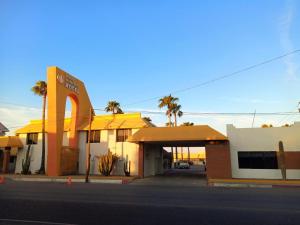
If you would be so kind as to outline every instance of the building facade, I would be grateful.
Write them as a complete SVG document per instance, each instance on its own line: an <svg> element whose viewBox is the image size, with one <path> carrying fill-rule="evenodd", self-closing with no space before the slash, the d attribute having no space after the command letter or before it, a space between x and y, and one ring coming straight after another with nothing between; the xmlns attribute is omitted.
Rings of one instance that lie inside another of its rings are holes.
<svg viewBox="0 0 300 225"><path fill-rule="evenodd" d="M91 126L90 150L91 156L91 165L90 174L95 175L100 174L98 168L98 157L102 155L106 154L110 151L118 156L118 160L112 172L112 175L124 175L124 163L126 159L130 161L131 175L138 176L139 154L138 144L127 142L127 138L141 128L149 127L154 125L141 117L140 113L135 113L133 114L118 114L110 115L94 116ZM25 158L26 152L28 149L28 145L31 145L31 160L30 169L31 173L35 173L40 168L42 148L41 120L37 120L16 131L17 134L22 142L24 147L18 151L15 173L21 173L22 169L22 162ZM77 174L86 174L86 152L88 140L88 125L86 124L78 128L78 161ZM158 163L154 161L152 166L152 160L148 168L145 169L148 176L162 172L162 163ZM69 147L69 124L71 123L70 119L66 119L64 124L63 147ZM148 152L146 159L158 158L162 161L162 149L155 149ZM46 167L47 169L48 143L48 136L46 133ZM48 126L46 121L46 132Z"/></svg>
<svg viewBox="0 0 300 225"><path fill-rule="evenodd" d="M300 179L300 122L297 122L291 126L285 127L253 128L237 128L232 125L227 125L227 133L230 144L230 153L232 173L232 178L244 178L267 179L282 179L281 167L279 161L279 142L283 142L284 152L284 166L286 169L286 179Z"/></svg>

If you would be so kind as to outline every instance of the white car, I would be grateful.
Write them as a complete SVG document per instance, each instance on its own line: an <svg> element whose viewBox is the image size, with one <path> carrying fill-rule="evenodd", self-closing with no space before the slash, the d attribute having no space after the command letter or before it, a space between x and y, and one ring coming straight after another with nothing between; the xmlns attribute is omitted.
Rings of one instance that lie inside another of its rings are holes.
<svg viewBox="0 0 300 225"><path fill-rule="evenodd" d="M180 169L189 169L190 167L189 163L185 162L179 162L178 167Z"/></svg>

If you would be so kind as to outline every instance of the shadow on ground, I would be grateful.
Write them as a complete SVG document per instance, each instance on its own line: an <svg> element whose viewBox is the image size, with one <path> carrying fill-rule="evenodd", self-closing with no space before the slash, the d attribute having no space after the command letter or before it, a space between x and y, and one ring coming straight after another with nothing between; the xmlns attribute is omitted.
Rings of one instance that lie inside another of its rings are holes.
<svg viewBox="0 0 300 225"><path fill-rule="evenodd" d="M166 186L207 186L207 182L206 175L205 171L199 166L191 166L191 168L189 169L170 169L165 171L164 174L143 178L145 179L138 179L131 183L133 185L145 185Z"/></svg>

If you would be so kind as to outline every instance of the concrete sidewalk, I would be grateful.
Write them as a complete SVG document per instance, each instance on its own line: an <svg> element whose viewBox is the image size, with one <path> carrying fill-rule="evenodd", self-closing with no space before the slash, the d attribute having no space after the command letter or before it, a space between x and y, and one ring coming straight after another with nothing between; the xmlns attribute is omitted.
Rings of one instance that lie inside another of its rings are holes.
<svg viewBox="0 0 300 225"><path fill-rule="evenodd" d="M208 179L208 186L221 187L259 187L266 188L287 187L300 188L300 180L280 180L252 179Z"/></svg>
<svg viewBox="0 0 300 225"><path fill-rule="evenodd" d="M3 177L5 183L5 180L18 181L39 182L50 182L69 183L67 182L76 183L84 183L85 181L85 176L83 175L77 175L61 176L57 176L35 175L26 175L6 174L0 174L0 177ZM92 183L97 183L118 184L126 184L130 183L134 180L138 178L136 177L114 176L102 176L98 175L100 176L89 176L89 182Z"/></svg>

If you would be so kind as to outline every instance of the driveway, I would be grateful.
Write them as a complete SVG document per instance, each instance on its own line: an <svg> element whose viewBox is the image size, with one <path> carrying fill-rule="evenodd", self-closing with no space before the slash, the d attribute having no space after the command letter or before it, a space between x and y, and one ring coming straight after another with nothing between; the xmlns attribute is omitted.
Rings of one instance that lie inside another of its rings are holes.
<svg viewBox="0 0 300 225"><path fill-rule="evenodd" d="M165 170L164 174L143 178L145 179L138 179L131 183L131 185L141 185L168 186L187 186L185 187L192 186L207 186L206 174L202 167L198 166L191 166L190 169L171 169Z"/></svg>

